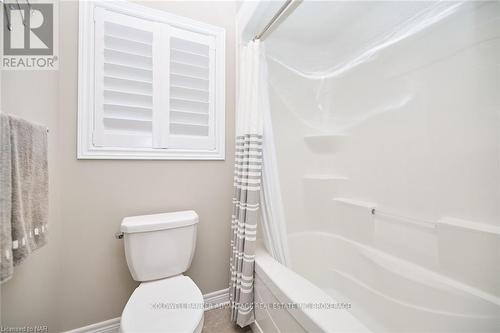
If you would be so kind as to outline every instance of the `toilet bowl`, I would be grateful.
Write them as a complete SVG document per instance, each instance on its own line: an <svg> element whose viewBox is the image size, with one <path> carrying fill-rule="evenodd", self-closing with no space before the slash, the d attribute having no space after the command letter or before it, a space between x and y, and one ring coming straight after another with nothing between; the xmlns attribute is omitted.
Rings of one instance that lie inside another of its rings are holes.
<svg viewBox="0 0 500 333"><path fill-rule="evenodd" d="M133 278L141 283L133 292L124 309L121 317L120 332L125 333L173 332L186 333L198 333L202 331L204 316L204 308L203 297L197 285L188 277L181 274L189 268L194 254L198 216L194 211L183 211L179 212L129 217L123 219L121 226L123 234L126 258L129 269Z"/></svg>
<svg viewBox="0 0 500 333"><path fill-rule="evenodd" d="M153 281L141 283L135 290L128 301L122 314L121 323L121 332L125 333L138 332L193 332L197 333L201 332L203 325L203 298L201 293L197 286L190 278L183 275L179 275L174 277Z"/></svg>

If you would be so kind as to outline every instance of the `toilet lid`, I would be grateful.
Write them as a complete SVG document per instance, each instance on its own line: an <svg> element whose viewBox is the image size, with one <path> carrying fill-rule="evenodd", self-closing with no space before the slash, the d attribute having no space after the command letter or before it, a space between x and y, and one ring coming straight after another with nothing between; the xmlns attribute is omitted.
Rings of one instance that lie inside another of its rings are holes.
<svg viewBox="0 0 500 333"><path fill-rule="evenodd" d="M203 297L200 291L194 282L188 277L181 275L173 277L154 281L141 283L135 290L128 301L122 314L121 321L121 332L125 333L134 332L194 332L203 317Z"/></svg>

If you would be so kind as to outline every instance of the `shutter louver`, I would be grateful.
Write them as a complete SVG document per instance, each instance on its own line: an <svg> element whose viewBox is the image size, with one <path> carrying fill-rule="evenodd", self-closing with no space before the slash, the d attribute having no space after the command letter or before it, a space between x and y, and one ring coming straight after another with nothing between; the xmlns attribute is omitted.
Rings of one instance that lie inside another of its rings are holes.
<svg viewBox="0 0 500 333"><path fill-rule="evenodd" d="M128 16L108 11L101 8L96 8L95 15L95 109L94 144L98 146L123 147L151 147L153 143L153 90L153 43L157 28L154 23Z"/></svg>
<svg viewBox="0 0 500 333"><path fill-rule="evenodd" d="M170 34L170 103L168 148L197 149L215 149L214 77L215 54L213 37L203 35L171 27Z"/></svg>

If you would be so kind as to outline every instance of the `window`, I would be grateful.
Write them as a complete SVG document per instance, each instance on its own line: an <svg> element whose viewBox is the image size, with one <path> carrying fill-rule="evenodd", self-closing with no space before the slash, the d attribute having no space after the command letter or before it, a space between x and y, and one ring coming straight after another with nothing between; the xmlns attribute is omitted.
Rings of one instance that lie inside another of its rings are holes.
<svg viewBox="0 0 500 333"><path fill-rule="evenodd" d="M225 34L224 29L127 2L104 2L80 2L78 146L78 158L87 159L224 159L224 153L225 71L224 48Z"/></svg>

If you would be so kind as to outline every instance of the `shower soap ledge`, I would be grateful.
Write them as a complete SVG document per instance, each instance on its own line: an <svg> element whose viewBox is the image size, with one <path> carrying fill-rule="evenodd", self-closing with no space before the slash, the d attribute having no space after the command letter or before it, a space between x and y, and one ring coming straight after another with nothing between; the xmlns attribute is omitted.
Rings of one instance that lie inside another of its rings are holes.
<svg viewBox="0 0 500 333"><path fill-rule="evenodd" d="M351 199L347 198L333 198L334 201L337 202L352 206L360 207L361 208L365 208L371 210L371 209L375 209L377 205L375 203L362 201L358 200Z"/></svg>
<svg viewBox="0 0 500 333"><path fill-rule="evenodd" d="M307 174L309 175L305 175L304 178L306 180L348 180L348 178L343 176L332 175L328 174Z"/></svg>
<svg viewBox="0 0 500 333"><path fill-rule="evenodd" d="M465 229L471 230L498 235L500 236L500 227L495 226L488 224L476 222L469 221L451 217L444 217L438 220L438 224L448 225Z"/></svg>
<svg viewBox="0 0 500 333"><path fill-rule="evenodd" d="M325 139L329 139L344 138L348 136L349 135L338 133L326 133L324 134L314 134L304 135L304 139L306 140Z"/></svg>

